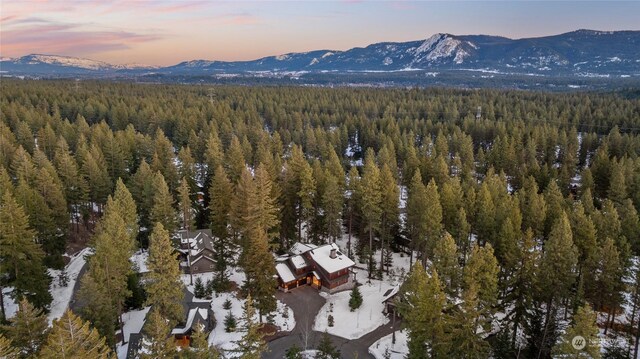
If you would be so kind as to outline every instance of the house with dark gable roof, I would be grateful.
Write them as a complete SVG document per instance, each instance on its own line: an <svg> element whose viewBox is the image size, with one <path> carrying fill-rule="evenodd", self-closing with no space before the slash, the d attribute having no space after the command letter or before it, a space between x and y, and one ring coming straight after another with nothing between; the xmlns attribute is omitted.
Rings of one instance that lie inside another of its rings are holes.
<svg viewBox="0 0 640 359"><path fill-rule="evenodd" d="M180 230L176 232L175 236L179 243L179 251L181 254L180 262L181 268L184 272L193 274L200 273L212 272L215 268L213 241L212 233L210 229L202 229L200 230Z"/></svg>
<svg viewBox="0 0 640 359"><path fill-rule="evenodd" d="M288 255L283 256L276 259L276 270L278 277L279 288L285 292L303 285L310 285L318 289L332 293L353 288L354 283L353 276L351 269L356 264L341 251L335 243L318 246L312 244L300 243L295 243L291 248Z"/></svg>

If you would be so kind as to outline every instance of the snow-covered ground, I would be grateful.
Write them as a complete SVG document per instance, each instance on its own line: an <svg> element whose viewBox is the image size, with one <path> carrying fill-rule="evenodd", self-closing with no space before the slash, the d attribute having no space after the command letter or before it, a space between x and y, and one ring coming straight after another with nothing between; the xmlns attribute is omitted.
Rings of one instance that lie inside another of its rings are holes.
<svg viewBox="0 0 640 359"><path fill-rule="evenodd" d="M4 301L4 309L6 317L6 319L10 319L11 318L15 315L18 310L18 305L14 300L11 294L13 291L13 287L5 287L7 288L2 288L3 297Z"/></svg>
<svg viewBox="0 0 640 359"><path fill-rule="evenodd" d="M225 318L230 310L236 320L237 329L242 326L243 307L246 300L238 298L236 292L227 292L223 293L214 293L211 302L211 307L214 313L217 324L209 336L209 343L226 351L234 349L234 342L242 338L243 332L238 331L227 333L225 329ZM277 309L273 314L272 323L281 331L292 331L296 325L292 309L287 306L278 300L277 305ZM229 270L229 279L241 287L246 277L240 268L234 267ZM204 286L208 281L213 279L214 273L193 274L193 284L200 277ZM183 282L188 290L193 294L195 285L190 284L191 280L190 275L185 275L182 276ZM227 310L223 308L224 304L228 299L231 303L231 309ZM194 297L192 301L208 301L208 299L199 299ZM260 320L256 314L255 321ZM232 353L227 353L227 356L232 355ZM263 320L268 320L265 316Z"/></svg>
<svg viewBox="0 0 640 359"><path fill-rule="evenodd" d="M137 270L138 273L145 273L149 271L147 267L146 263L148 256L148 251L140 249L130 258L130 260L134 265Z"/></svg>
<svg viewBox="0 0 640 359"><path fill-rule="evenodd" d="M319 312L315 320L313 329L320 332L326 331L331 334L348 339L357 339L383 325L389 322L389 318L383 314L384 306L382 302L384 292L394 287L382 281L372 280L370 284L365 283L359 288L363 298L362 306L351 313L348 302L349 303L351 291L345 291L334 294L320 293L326 298L326 302ZM331 314L334 319L334 324L331 328L328 324L328 318Z"/></svg>
<svg viewBox="0 0 640 359"><path fill-rule="evenodd" d="M244 333L239 329L242 325L243 307L245 303L245 299L239 299L236 294L232 293L222 293L212 298L212 308L216 317L216 326L210 334L209 339L210 345L214 345L226 351L233 349L235 346L234 342L240 340ZM277 303L277 309L273 317L273 324L281 331L290 331L294 329L295 325L295 321L293 311L283 303L279 301ZM233 332L226 332L225 327L225 318L230 311L236 319L237 330ZM231 303L231 308L228 310L223 309L224 304L228 299ZM254 319L259 320L257 314Z"/></svg>
<svg viewBox="0 0 640 359"><path fill-rule="evenodd" d="M70 259L70 261L65 268L68 279L66 286L61 286L58 279L61 272L62 271L49 269L49 274L52 278L50 289L53 300L50 306L50 312L48 316L49 323L51 323L56 319L61 318L68 306L73 294L73 290L77 280L79 273L87 261L85 257L90 252L90 248L85 248Z"/></svg>
<svg viewBox="0 0 640 359"><path fill-rule="evenodd" d="M333 294L320 293L326 298L326 302L317 315L314 325L314 330L322 332L326 331L331 334L349 339L357 339L383 325L389 323L389 318L383 313L384 307L383 301L385 292L401 284L409 268L409 256L399 253L392 253L393 261L388 275L385 273L382 280L371 279L370 284L367 279L367 271L359 268L366 268L366 264L361 262L356 257L352 256L356 264L355 272L357 281L362 284L359 288L363 298L362 306L351 313L348 303L350 298L351 290ZM348 236L344 235L337 243L342 250L346 252ZM334 326L329 328L328 319L330 313L334 319ZM374 257L379 266L380 256L380 251L376 251ZM352 238L352 247L357 239Z"/></svg>
<svg viewBox="0 0 640 359"><path fill-rule="evenodd" d="M130 333L139 333L141 330L145 321L145 318L150 308L151 307L147 307L140 310L136 310L124 313L122 317L124 324L124 338L127 338L127 343L125 344L119 343L117 350L117 355L119 359L123 359L126 358L129 343L128 340Z"/></svg>
<svg viewBox="0 0 640 359"><path fill-rule="evenodd" d="M369 347L369 353L373 355L377 359L385 359L385 352L389 352L389 359L404 359L408 353L408 336L406 330L402 330L395 333L395 344L392 342L393 334L390 334L381 338Z"/></svg>

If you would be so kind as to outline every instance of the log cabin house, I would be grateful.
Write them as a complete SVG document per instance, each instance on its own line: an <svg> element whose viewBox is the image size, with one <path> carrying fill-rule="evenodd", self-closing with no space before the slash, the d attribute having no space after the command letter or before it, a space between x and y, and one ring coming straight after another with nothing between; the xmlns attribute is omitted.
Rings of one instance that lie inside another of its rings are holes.
<svg viewBox="0 0 640 359"><path fill-rule="evenodd" d="M332 293L353 288L354 283L351 269L356 264L340 251L338 247L335 243L318 246L311 244L299 243L295 243L292 247L288 255L280 257L276 260L276 269L278 277L279 289L286 292L297 287L304 285L310 285L319 290L323 290Z"/></svg>

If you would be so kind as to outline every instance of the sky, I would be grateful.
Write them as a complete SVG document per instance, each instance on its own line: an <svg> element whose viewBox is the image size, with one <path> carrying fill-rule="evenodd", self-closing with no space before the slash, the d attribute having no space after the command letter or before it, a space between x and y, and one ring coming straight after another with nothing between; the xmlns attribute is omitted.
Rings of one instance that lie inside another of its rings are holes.
<svg viewBox="0 0 640 359"><path fill-rule="evenodd" d="M273 1L151 0L0 0L0 57L17 57L33 53L82 57L117 64L171 65L184 61L197 59L233 61L254 59L266 56L322 49L343 50L384 41L407 41L425 39L436 33L501 35L512 38L544 36L581 29L608 30L640 30L640 1L452 1L377 1L355 0L331 1Z"/></svg>

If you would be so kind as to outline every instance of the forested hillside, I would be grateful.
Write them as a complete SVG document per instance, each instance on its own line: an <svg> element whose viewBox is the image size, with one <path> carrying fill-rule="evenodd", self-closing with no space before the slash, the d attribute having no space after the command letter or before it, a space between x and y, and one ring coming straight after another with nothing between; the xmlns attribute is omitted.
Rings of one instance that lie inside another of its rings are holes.
<svg viewBox="0 0 640 359"><path fill-rule="evenodd" d="M414 263L400 290L400 310L409 338L409 358L551 358L577 354L570 341L577 334L589 340L588 358L637 358L640 327L640 100L609 94L576 93L564 94L488 90L330 89L295 87L242 87L55 81L24 81L3 79L0 83L0 272L3 292L30 307L33 318L16 317L7 322L3 307L0 352L53 357L63 324L81 326L100 356L115 346L122 312L143 302L140 282L128 260L137 248L158 245L151 270L153 286L145 283L147 305L154 304L153 329L162 334L182 315L167 298L176 273L162 266L171 256L167 239L178 229L210 228L216 239L215 290L227 290L230 265L240 265L248 276L243 289L250 294L259 317L275 310L273 254L283 254L294 242L329 243L345 235L350 239L349 255L367 261L370 279L388 275L391 252L403 252ZM93 249L79 294L85 304L79 318L69 311L51 330L26 344L16 327L43 320L37 309L49 311L51 270L64 268L68 255L88 246ZM82 325L83 318L98 331ZM170 350L159 345L147 350Z"/></svg>

